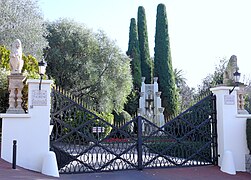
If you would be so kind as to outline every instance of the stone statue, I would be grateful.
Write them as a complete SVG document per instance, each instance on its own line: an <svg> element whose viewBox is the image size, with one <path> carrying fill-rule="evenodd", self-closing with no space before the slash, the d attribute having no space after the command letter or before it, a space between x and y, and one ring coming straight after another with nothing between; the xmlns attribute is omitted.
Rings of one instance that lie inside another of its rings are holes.
<svg viewBox="0 0 251 180"><path fill-rule="evenodd" d="M229 62L228 63L225 71L223 75L223 84L226 85L234 85L235 82L233 73L237 71L235 70L238 70L237 61L237 57L234 55L233 54L230 58Z"/></svg>
<svg viewBox="0 0 251 180"><path fill-rule="evenodd" d="M11 74L21 74L21 72L24 62L22 59L22 50L21 41L18 39L16 39L12 45L12 50L10 54L10 62Z"/></svg>

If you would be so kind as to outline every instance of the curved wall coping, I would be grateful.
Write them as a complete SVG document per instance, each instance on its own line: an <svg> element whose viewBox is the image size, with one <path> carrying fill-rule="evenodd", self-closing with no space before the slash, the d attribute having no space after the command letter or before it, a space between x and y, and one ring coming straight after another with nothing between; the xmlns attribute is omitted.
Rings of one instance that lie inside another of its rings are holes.
<svg viewBox="0 0 251 180"><path fill-rule="evenodd" d="M12 114L2 113L1 115L0 113L0 118L31 118L31 115L29 114Z"/></svg>
<svg viewBox="0 0 251 180"><path fill-rule="evenodd" d="M236 117L239 118L250 118L251 120L251 114L237 114Z"/></svg>

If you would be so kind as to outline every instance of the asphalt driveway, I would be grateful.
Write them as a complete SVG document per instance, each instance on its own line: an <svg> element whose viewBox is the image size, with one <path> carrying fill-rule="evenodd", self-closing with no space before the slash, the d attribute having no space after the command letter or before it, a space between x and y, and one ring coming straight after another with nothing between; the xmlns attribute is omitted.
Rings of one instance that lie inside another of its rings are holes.
<svg viewBox="0 0 251 180"><path fill-rule="evenodd" d="M242 172L239 172L235 175L231 175L221 172L219 166L206 166L181 168L149 169L145 169L142 171L133 170L121 171L108 172L96 173L72 174L61 174L59 178L55 178L51 177L35 172L31 171L18 167L16 169L12 169L12 165L1 159L0 160L0 180L13 180L17 179L21 180L44 180L51 179L74 180L118 180L251 180L251 174Z"/></svg>

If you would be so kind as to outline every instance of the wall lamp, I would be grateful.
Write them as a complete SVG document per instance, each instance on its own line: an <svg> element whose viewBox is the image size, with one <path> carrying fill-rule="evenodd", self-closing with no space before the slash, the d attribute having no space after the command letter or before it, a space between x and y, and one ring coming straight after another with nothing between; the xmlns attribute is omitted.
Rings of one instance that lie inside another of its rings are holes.
<svg viewBox="0 0 251 180"><path fill-rule="evenodd" d="M42 79L44 75L46 70L47 64L44 59L44 57L38 64L40 77L39 90L41 90L41 87Z"/></svg>
<svg viewBox="0 0 251 180"><path fill-rule="evenodd" d="M233 89L229 90L229 94L231 94L233 92L234 88L239 86L240 77L241 73L237 72L239 71L237 69L235 73L233 73L234 77L235 84L234 85Z"/></svg>

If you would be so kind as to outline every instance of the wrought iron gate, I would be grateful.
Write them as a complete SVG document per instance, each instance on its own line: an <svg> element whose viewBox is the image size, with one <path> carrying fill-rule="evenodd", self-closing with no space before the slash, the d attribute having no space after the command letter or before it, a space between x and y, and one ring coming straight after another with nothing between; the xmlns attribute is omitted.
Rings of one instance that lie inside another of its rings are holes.
<svg viewBox="0 0 251 180"><path fill-rule="evenodd" d="M58 91L54 90L52 94L52 109L51 116L54 126L51 136L51 148L56 154L60 174L61 173L71 173L94 172L120 170L168 167L177 166L188 166L217 164L216 110L215 101L215 96L209 95L181 114L161 127L158 127L147 119L139 116L120 127L117 127L96 115L92 112L83 107L83 105L76 102Z"/></svg>

